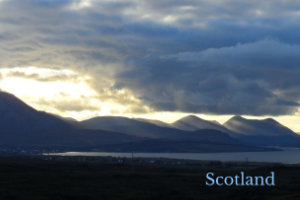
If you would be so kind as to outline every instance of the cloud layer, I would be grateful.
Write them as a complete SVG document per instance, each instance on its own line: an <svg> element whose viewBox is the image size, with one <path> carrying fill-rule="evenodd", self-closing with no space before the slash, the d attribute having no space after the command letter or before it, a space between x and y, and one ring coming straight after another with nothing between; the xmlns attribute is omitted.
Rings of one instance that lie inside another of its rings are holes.
<svg viewBox="0 0 300 200"><path fill-rule="evenodd" d="M195 112L225 114L241 114L262 115L267 114L276 115L293 113L299 105L299 94L300 82L298 78L300 75L300 45L290 45L272 40L265 40L247 44L240 44L231 47L215 48L197 52L185 52L162 57L157 61L139 68L138 74L137 69L123 74L119 80L120 88L128 86L138 93L143 97L144 101L159 109L178 110L188 112Z"/></svg>
<svg viewBox="0 0 300 200"><path fill-rule="evenodd" d="M160 1L130 0L99 1L93 0L45 0L41 1L35 0L8 0L0 2L0 67L8 68L34 66L44 68L69 69L92 77L89 83L101 100L127 105L127 112L172 111L223 114L272 115L293 114L298 110L300 101L300 29L299 25L300 15L300 2L283 0L266 1L210 0L188 0L184 1L164 0ZM60 104L60 109L64 109L64 104Z"/></svg>

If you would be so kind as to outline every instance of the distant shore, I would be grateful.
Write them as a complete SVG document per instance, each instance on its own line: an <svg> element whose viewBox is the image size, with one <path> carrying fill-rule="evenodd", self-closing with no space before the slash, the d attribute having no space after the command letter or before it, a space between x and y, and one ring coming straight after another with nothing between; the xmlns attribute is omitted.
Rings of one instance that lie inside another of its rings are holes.
<svg viewBox="0 0 300 200"><path fill-rule="evenodd" d="M300 149L296 148L289 148L291 149L286 149L282 151L274 151L252 152L231 152L209 153L154 153L132 152L125 153L123 152L67 152L45 153L41 155L54 156L63 156L67 157L71 156L92 157L103 157L108 156L118 158L132 158L130 157L139 158L162 158L171 159L192 160L199 161L204 160L211 161L234 162L254 162L277 163L296 164L300 163L300 157L298 156L300 153Z"/></svg>

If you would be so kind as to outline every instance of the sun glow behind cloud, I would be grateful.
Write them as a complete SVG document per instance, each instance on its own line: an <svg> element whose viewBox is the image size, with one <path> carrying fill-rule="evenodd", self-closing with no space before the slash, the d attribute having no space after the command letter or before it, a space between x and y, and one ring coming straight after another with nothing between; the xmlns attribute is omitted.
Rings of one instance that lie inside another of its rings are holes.
<svg viewBox="0 0 300 200"><path fill-rule="evenodd" d="M215 120L222 124L234 115L209 115L196 113L176 112L151 111L151 109L145 106L148 112L140 113L134 112L130 105L126 105L127 101L126 99L123 104L107 100L101 101L101 95L90 86L89 81L93 78L87 75L67 69L58 69L32 67L26 67L4 68L0 69L0 88L5 91L12 93L28 104L36 109L59 115L66 117L71 117L78 120L99 116L111 115L116 116L124 116L134 118L141 118L161 120L166 122L171 123L187 115L192 114L207 120ZM300 131L298 127L300 116L280 116L278 117L272 117L296 131ZM137 103L137 108L144 105L139 105L139 101L127 91L121 90L114 94L128 97L132 101ZM273 116L263 116L259 117L247 116L243 116L252 119L261 119Z"/></svg>
<svg viewBox="0 0 300 200"><path fill-rule="evenodd" d="M0 70L0 88L14 94L37 109L81 119L98 115L117 115L158 119L171 122L185 115L193 113L203 118L223 122L235 114L247 116L272 117L299 132L300 128L299 104L300 100L299 86L300 66L299 14L300 2L276 0L271 2L230 0L226 1L213 0L189 1L94 0L50 1L22 0L0 0L0 67L10 67ZM35 66L18 68L12 66ZM62 68L53 68L53 66L62 66Z"/></svg>
<svg viewBox="0 0 300 200"><path fill-rule="evenodd" d="M82 119L100 115L109 115L113 113L121 113L126 111L126 106L108 101L101 101L101 97L99 95L88 83L91 78L87 75L80 74L71 70L61 69L55 69L32 67L17 67L15 68L4 68L0 69L0 88L5 91L12 93L23 100L30 105L37 109L67 117L72 117L78 119Z"/></svg>
<svg viewBox="0 0 300 200"><path fill-rule="evenodd" d="M78 75L70 70L60 70L41 68L31 67L26 68L6 68L0 69L3 77L1 83L2 88L10 91L14 91L14 95L15 94L19 96L24 96L28 93L32 97L58 98L61 94L65 94L71 97L76 98L82 96L82 95L87 96L95 95L95 92L91 90L85 82L88 77L82 77L77 79L79 80L74 80L74 77ZM67 80L62 79L67 77ZM61 77L61 80L57 80Z"/></svg>

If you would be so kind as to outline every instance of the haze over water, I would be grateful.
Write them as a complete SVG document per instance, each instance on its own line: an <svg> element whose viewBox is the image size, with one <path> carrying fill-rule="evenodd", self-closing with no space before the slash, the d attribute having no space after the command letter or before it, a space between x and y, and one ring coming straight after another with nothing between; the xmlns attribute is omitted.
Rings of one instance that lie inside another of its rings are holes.
<svg viewBox="0 0 300 200"><path fill-rule="evenodd" d="M223 161L238 161L261 162L279 163L296 164L300 164L300 149L294 149L286 149L283 151L258 152L241 152L219 153L134 153L133 155L134 157L153 158L166 158L181 159L200 160ZM63 153L46 154L49 155L74 156L101 156L122 157L132 157L132 153L125 153L103 152L67 152Z"/></svg>

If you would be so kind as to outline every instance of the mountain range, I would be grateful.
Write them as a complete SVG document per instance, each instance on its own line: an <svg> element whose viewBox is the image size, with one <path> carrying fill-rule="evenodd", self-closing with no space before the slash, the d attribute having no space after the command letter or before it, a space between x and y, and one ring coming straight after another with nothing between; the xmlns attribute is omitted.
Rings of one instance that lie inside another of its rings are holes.
<svg viewBox="0 0 300 200"><path fill-rule="evenodd" d="M237 133L235 137L249 145L264 146L284 146L288 147L290 146L299 147L299 135L294 132L290 129L284 126L275 120L271 118L261 120L247 119L240 116L234 116L224 124L224 128L225 127L233 132Z"/></svg>
<svg viewBox="0 0 300 200"><path fill-rule="evenodd" d="M215 121L209 121L190 115L170 124L156 120L140 119L134 119L123 117L98 117L78 122L79 121L67 119L44 112L40 112L29 106L13 95L5 92L0 92L0 148L26 148L81 150L85 150L96 149L100 151L110 151L127 152L131 151L142 152L221 152L244 151L258 151L273 150L268 146L291 146L300 147L300 142L299 135L272 119L258 120L251 120L238 116L232 118L222 125Z"/></svg>
<svg viewBox="0 0 300 200"><path fill-rule="evenodd" d="M95 146L103 144L110 144L118 142L125 142L138 140L138 138L124 134L98 130L94 130L82 129L60 118L53 115L38 111L29 106L14 96L8 93L0 92L0 146L8 148L24 148L33 147L37 148L42 147L42 148L49 147L77 147Z"/></svg>
<svg viewBox="0 0 300 200"><path fill-rule="evenodd" d="M204 129L211 129L220 131L226 133L232 137L235 137L236 133L226 128L216 121L211 121L205 120L193 115L188 115L190 116L183 117L183 118L178 120L171 124L172 127L182 130L188 131L192 131Z"/></svg>

